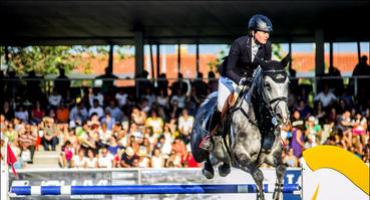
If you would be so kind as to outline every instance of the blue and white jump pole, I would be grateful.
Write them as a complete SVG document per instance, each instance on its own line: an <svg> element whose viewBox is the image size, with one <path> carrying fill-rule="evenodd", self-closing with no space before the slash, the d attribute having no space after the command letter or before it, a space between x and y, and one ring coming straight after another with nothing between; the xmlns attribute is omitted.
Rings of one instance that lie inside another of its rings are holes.
<svg viewBox="0 0 370 200"><path fill-rule="evenodd" d="M9 191L17 196L23 196L30 195L34 196L53 195L127 195L150 194L189 194L230 193L256 193L257 191L256 185L252 184L222 184L218 185L120 185L98 186L13 186ZM283 193L292 193L300 190L300 186L296 184L289 185L284 185ZM264 187L264 192L269 193L273 193L274 187L266 184Z"/></svg>

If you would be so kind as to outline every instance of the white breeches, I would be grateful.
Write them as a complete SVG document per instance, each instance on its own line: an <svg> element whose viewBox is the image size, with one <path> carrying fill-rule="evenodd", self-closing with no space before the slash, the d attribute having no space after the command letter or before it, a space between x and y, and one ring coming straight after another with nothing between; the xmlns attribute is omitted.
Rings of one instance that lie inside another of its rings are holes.
<svg viewBox="0 0 370 200"><path fill-rule="evenodd" d="M231 93L234 93L234 95L238 94L240 90L238 86L235 82L230 79L226 77L221 76L219 79L218 86L218 92L217 107L219 112L222 112L224 106L227 100Z"/></svg>

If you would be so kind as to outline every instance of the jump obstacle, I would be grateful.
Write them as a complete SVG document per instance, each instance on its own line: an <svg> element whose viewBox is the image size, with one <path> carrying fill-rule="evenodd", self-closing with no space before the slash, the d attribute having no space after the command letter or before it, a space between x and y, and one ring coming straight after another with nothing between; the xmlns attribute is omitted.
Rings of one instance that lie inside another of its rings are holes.
<svg viewBox="0 0 370 200"><path fill-rule="evenodd" d="M217 185L117 185L95 186L12 186L10 189L10 193L16 196L27 196L31 195L34 196L57 195L128 195L151 194L205 194L216 193L220 194L224 193L256 193L257 191L256 185L252 184L219 184ZM283 193L290 193L299 192L301 188L296 184L286 184L283 188ZM264 184L264 193L272 193L275 189L273 185Z"/></svg>

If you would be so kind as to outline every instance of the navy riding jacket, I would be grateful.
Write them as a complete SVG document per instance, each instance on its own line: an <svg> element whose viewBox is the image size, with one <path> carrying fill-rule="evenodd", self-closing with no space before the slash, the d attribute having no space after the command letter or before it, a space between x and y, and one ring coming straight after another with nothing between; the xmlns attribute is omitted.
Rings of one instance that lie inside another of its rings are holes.
<svg viewBox="0 0 370 200"><path fill-rule="evenodd" d="M240 79L244 77L252 77L254 70L258 67L258 63L256 63L256 59L253 61L251 60L252 56L251 54L252 38L251 36L243 36L236 39L233 43L230 49L229 54L225 63L226 65L222 67L221 75L229 78L235 82L235 83L239 83ZM269 41L265 44L260 46L257 53L255 57L257 57L262 60L271 60L271 53L272 51L271 44Z"/></svg>

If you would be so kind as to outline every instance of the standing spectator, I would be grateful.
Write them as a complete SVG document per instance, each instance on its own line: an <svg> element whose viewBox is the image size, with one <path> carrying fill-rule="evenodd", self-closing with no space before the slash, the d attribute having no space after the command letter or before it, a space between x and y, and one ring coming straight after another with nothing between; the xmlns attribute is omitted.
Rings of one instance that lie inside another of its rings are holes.
<svg viewBox="0 0 370 200"><path fill-rule="evenodd" d="M54 82L55 88L58 92L58 93L62 95L63 98L68 98L70 94L69 95L70 90L70 86L71 82L67 76L65 74L64 66L60 65L59 68L59 75L55 80Z"/></svg>
<svg viewBox="0 0 370 200"><path fill-rule="evenodd" d="M202 73L198 71L197 76L197 78L193 81L192 85L192 89L195 91L195 95L200 98L201 101L203 101L206 97L208 91L207 90L207 83L204 82L203 77L203 73Z"/></svg>
<svg viewBox="0 0 370 200"><path fill-rule="evenodd" d="M180 96L184 96L187 92L189 88L188 89L188 84L183 80L183 76L182 73L178 73L178 80L172 84L171 89L171 93L172 95L176 94Z"/></svg>
<svg viewBox="0 0 370 200"><path fill-rule="evenodd" d="M166 89L160 89L157 96L156 97L156 102L163 108L167 108L169 107L168 102L169 104L169 100L167 94Z"/></svg>
<svg viewBox="0 0 370 200"><path fill-rule="evenodd" d="M302 154L304 147L304 134L302 133L304 126L304 122L300 117L300 113L297 111L296 110L293 114L292 127L293 125L292 132L292 136L291 147L293 151L293 154L298 158L299 158L303 155Z"/></svg>
<svg viewBox="0 0 370 200"><path fill-rule="evenodd" d="M132 122L136 124L137 125L141 126L145 124L146 116L145 112L141 111L138 107L134 107L132 111L131 118Z"/></svg>

